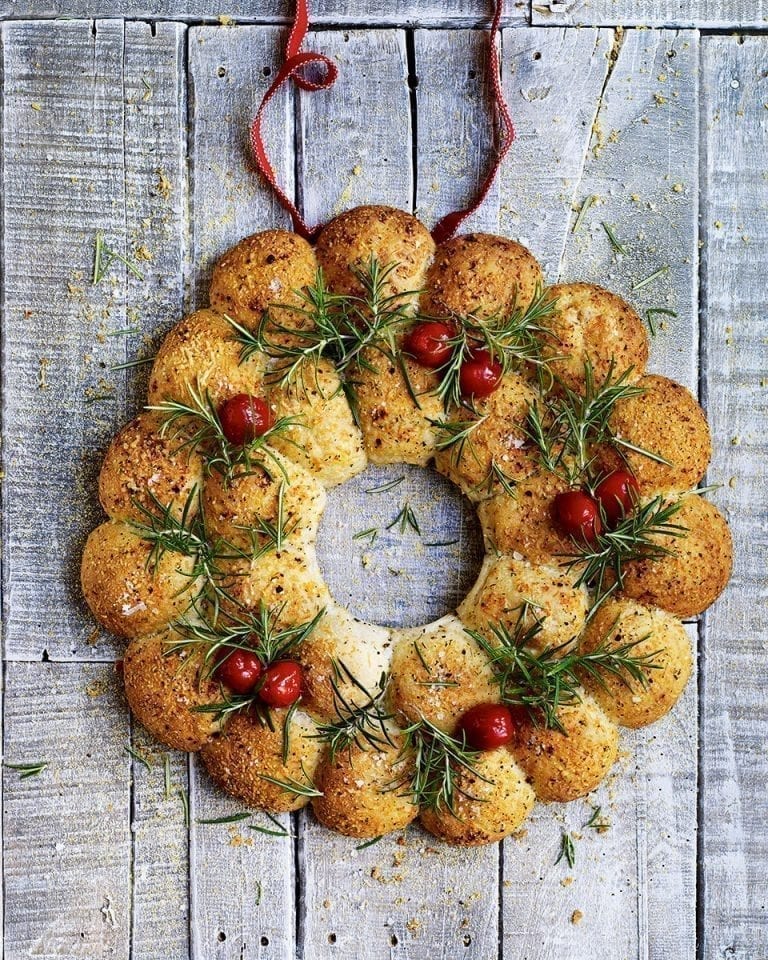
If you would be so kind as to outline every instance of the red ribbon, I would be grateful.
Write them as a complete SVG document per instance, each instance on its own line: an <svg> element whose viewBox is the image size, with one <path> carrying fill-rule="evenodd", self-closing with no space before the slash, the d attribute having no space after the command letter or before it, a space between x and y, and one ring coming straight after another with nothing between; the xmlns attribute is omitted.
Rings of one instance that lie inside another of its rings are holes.
<svg viewBox="0 0 768 960"><path fill-rule="evenodd" d="M251 147L258 170L274 191L281 204L290 214L295 231L307 240L313 240L322 228L322 224L310 228L293 202L281 188L267 154L262 135L262 123L265 109L279 88L290 79L300 88L309 92L331 88L338 76L338 69L335 63L325 55L313 52L301 52L309 27L308 0L297 0L294 21L286 47L284 62L264 96L251 126L250 137ZM499 73L499 61L496 42L504 0L495 0L495 11L489 35L489 74L493 90L494 101L500 117L500 142L495 158L471 205L443 217L433 229L432 235L436 243L441 243L451 238L465 219L478 209L487 196L499 169L515 137L515 131L502 88ZM324 69L319 80L313 81L303 75L303 68L310 63L321 64Z"/></svg>

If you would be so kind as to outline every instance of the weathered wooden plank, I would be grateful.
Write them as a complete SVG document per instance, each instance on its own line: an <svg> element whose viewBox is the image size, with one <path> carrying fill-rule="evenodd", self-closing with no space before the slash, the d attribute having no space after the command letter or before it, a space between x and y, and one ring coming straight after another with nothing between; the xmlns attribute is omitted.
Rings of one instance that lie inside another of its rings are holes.
<svg viewBox="0 0 768 960"><path fill-rule="evenodd" d="M714 435L715 458L710 480L725 484L715 498L728 516L735 539L735 574L729 588L703 619L703 697L701 814L702 957L744 959L768 955L768 928L766 924L767 804L768 760L765 749L768 715L763 676L768 628L766 613L768 546L765 535L766 389L767 382L764 276L761 266L768 254L764 147L767 125L765 86L766 38L713 37L702 40L702 117L706 160L702 217L704 265L704 316L706 343L703 392Z"/></svg>
<svg viewBox="0 0 768 960"><path fill-rule="evenodd" d="M249 155L248 137L250 122L282 59L283 31L272 27L243 27L236 29L201 27L189 31L190 151L193 181L191 201L192 239L192 285L194 306L207 305L207 288L213 263L230 246L253 231L290 226L290 220L270 190L256 173ZM281 184L289 195L293 192L293 99L290 91L274 97L264 124L265 143Z"/></svg>
<svg viewBox="0 0 768 960"><path fill-rule="evenodd" d="M608 71L609 31L585 30L551 30L533 28L504 31L503 83L517 130L517 137L501 173L501 220L504 233L519 239L530 248L539 259L549 282L556 281L566 240L575 193L580 183L600 95Z"/></svg>
<svg viewBox="0 0 768 960"><path fill-rule="evenodd" d="M651 0L568 0L532 0L532 24L548 26L615 26L680 27L713 28L765 28L768 20L768 5L762 0Z"/></svg>
<svg viewBox="0 0 768 960"><path fill-rule="evenodd" d="M594 124L582 182L575 197L578 210L589 196L595 201L585 214L577 232L569 231L560 272L561 279L596 281L625 296L643 314L646 309L658 307L674 311L677 317L656 315L657 334L652 343L651 367L697 390L698 325L697 312L698 118L693 105L698 102L698 33L682 31L632 31L616 35L610 54L613 66ZM624 256L613 249L604 225L608 225L628 251ZM661 270L656 279L643 282Z"/></svg>
<svg viewBox="0 0 768 960"><path fill-rule="evenodd" d="M125 342L107 333L125 327L125 269L118 261L99 286L91 286L96 231L121 255L125 253L124 121L122 67L124 43L123 24L111 21L95 24L73 21L54 24L8 23L3 28L5 82L3 203L5 280L2 300L5 330L4 381L5 558L4 592L9 611L6 633L6 656L39 659L45 650L52 659L105 659L115 654L115 641L99 637L80 597L78 581L79 556L86 533L98 520L95 491L99 455L123 415L121 375L110 372L110 366L125 359Z"/></svg>
<svg viewBox="0 0 768 960"><path fill-rule="evenodd" d="M571 149L579 157L565 186L580 198L596 194L602 203L589 211L576 235L571 232L575 217L562 195L551 201L528 177L528 208L546 223L547 240L540 233L544 262L555 262L565 242L561 279L589 279L626 293L632 281L645 275L638 266L648 255L672 266L675 302L649 301L678 310L674 339L662 331L652 345L651 369L661 369L693 387L696 382L696 267L695 196L697 145L694 35L632 33L612 50L605 33L557 31L566 35L532 43L520 32L526 53L512 59L519 77L505 73L513 91L530 91L530 125L565 158ZM527 958L593 955L603 958L692 956L695 942L695 912L675 913L675 903L695 903L696 751L696 690L693 682L672 717L650 730L625 737L626 755L613 777L590 801L608 813L612 829L600 835L583 828L591 813L590 804L570 804L558 813L552 808L537 808L523 839L506 843L504 858L504 947ZM592 108L585 98L578 115L582 133L578 150L558 146L563 134L552 132L552 114L539 117L535 98L550 86L552 90L581 89L575 77L580 69L557 49L560 43L573 45L571 56L583 56L585 75L596 55L602 62L586 91L596 98ZM554 865L563 829L579 835L576 870ZM617 265L600 221L604 218L628 244L633 255ZM508 172L525 200L524 166L534 164L525 152L513 153ZM653 99L662 70L668 74L662 104ZM551 73L538 77L535 65L547 59ZM517 31L505 32L505 65L510 63L509 37ZM619 54L608 77L604 57ZM639 212L631 194L642 190L643 203ZM592 134L585 163L584 129ZM686 185L680 196L671 188L679 181ZM508 203L505 180L501 204ZM578 163L585 166L579 181Z"/></svg>
<svg viewBox="0 0 768 960"><path fill-rule="evenodd" d="M446 213L465 207L471 202L491 163L495 151L494 117L487 74L488 66L487 33L478 30L436 31L421 31L414 32L414 45L417 127L415 132L418 143L416 193L416 212L430 228ZM499 186L497 181L480 209L462 224L461 232L479 231L497 232L499 217Z"/></svg>
<svg viewBox="0 0 768 960"><path fill-rule="evenodd" d="M127 350L130 356L151 354L166 328L178 320L183 311L187 239L186 118L185 26L161 22L152 29L148 23L125 23L125 53L124 57L126 234L129 253L143 275L143 281L128 274L126 301ZM151 771L135 759L132 764L132 819L134 855L131 949L132 960L149 960L157 956L159 944L167 960L182 960L189 955L188 886L188 835L178 790L188 791L186 755L169 753L172 789L166 797L164 755L137 723L132 725L132 747L151 762ZM125 371L125 390L129 415L144 403L148 366Z"/></svg>
<svg viewBox="0 0 768 960"><path fill-rule="evenodd" d="M257 4L243 0L231 0L226 5L226 15L219 15L203 0L119 0L0 0L0 17L31 18L66 16L89 18L109 17L146 18L161 17L167 19L192 21L253 22L285 24L291 21L294 6L292 0L262 0ZM348 25L406 26L416 23L433 26L446 24L450 25L471 26L486 23L491 15L488 0L422 0L315 0L311 3L312 21L319 24ZM504 23L524 23L528 16L528 0L507 0Z"/></svg>
<svg viewBox="0 0 768 960"><path fill-rule="evenodd" d="M189 30L189 55L192 248L192 286L196 305L207 304L207 280L213 263L227 247L251 232L288 224L288 218L249 165L246 151L249 122L279 62L284 31L269 27L245 27L234 30L206 27ZM215 790L204 768L192 757L189 787L191 817L189 866L190 885L191 955L194 960L242 960L253 957L293 960L295 949L294 861L292 840L265 836L235 823L233 830L224 825L197 825L194 818L213 818L241 809L234 801ZM291 193L293 180L293 112L290 94L272 103L265 132L278 175Z"/></svg>
<svg viewBox="0 0 768 960"><path fill-rule="evenodd" d="M308 223L325 222L344 210L365 203L390 203L409 210L412 205L411 126L407 80L408 68L404 32L383 30L379 31L352 31L312 34L310 46L321 36L323 50L339 64L340 76L333 88L325 93L301 94L298 105L297 146L299 173L298 193Z"/></svg>
<svg viewBox="0 0 768 960"><path fill-rule="evenodd" d="M44 663L8 663L6 673L4 756L5 762L49 762L39 776L21 779L17 770L4 769L4 878L6 897L4 944L7 957L84 957L107 956L129 960L131 863L129 760L122 747L128 740L128 717L111 665Z"/></svg>
<svg viewBox="0 0 768 960"><path fill-rule="evenodd" d="M178 321L183 311L188 253L187 192L187 114L185 58L186 28L179 24L126 22L124 63L126 235L129 254L144 279L127 274L126 315L126 346L129 357L152 355L169 326ZM145 403L149 365L125 371L128 416Z"/></svg>
<svg viewBox="0 0 768 960"><path fill-rule="evenodd" d="M689 718L695 717L697 694L695 677L671 715L646 731L624 732L621 760L606 782L582 803L538 805L520 836L504 842L504 954L534 960L556 957L645 958L692 957L695 952L695 897L696 737ZM563 860L556 864L564 831L572 835L576 855L573 869ZM600 832L585 826L598 805L602 820L611 826ZM695 650L696 625L687 627Z"/></svg>

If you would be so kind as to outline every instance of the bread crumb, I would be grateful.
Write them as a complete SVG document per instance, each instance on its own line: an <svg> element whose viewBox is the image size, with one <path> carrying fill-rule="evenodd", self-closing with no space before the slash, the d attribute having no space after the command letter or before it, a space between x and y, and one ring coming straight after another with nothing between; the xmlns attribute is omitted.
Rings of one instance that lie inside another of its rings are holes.
<svg viewBox="0 0 768 960"><path fill-rule="evenodd" d="M578 909L573 911L570 919L572 924L577 925L580 923L583 918L583 912Z"/></svg>
<svg viewBox="0 0 768 960"><path fill-rule="evenodd" d="M52 362L50 358L44 357L39 358L38 389L43 390L49 389L49 384L47 378L47 374Z"/></svg>

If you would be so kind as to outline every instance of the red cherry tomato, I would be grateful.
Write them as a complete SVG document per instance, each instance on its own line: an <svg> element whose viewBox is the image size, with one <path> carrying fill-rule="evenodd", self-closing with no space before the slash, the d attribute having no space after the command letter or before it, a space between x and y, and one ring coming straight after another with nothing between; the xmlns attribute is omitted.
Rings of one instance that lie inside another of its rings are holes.
<svg viewBox="0 0 768 960"><path fill-rule="evenodd" d="M595 500L580 490L572 490L556 495L554 502L554 515L563 532L579 541L593 542L602 529L598 506Z"/></svg>
<svg viewBox="0 0 768 960"><path fill-rule="evenodd" d="M489 396L497 387L502 375L502 366L486 350L478 350L472 354L470 358L462 364L459 373L459 383L461 395L466 398L472 397L481 398Z"/></svg>
<svg viewBox="0 0 768 960"><path fill-rule="evenodd" d="M301 696L303 689L303 669L299 663L289 660L274 662L266 671L264 681L259 692L260 697L267 705L275 707L286 707L291 705Z"/></svg>
<svg viewBox="0 0 768 960"><path fill-rule="evenodd" d="M458 729L459 735L464 734L467 744L474 749L481 750L490 750L504 745L510 742L514 734L514 723L511 711L508 707L502 704L485 703L475 706L464 713L460 720Z"/></svg>
<svg viewBox="0 0 768 960"><path fill-rule="evenodd" d="M238 394L225 401L218 410L219 419L226 439L233 445L241 446L265 434L272 425L272 413L267 403L264 399L247 394Z"/></svg>
<svg viewBox="0 0 768 960"><path fill-rule="evenodd" d="M416 359L420 365L433 369L441 367L450 360L453 350L451 340L455 332L449 323L438 321L426 321L417 324L407 335L404 342L404 350Z"/></svg>
<svg viewBox="0 0 768 960"><path fill-rule="evenodd" d="M263 670L262 664L254 652L233 647L223 647L219 655L219 661L214 674L217 679L238 694L245 695L251 693L261 677Z"/></svg>
<svg viewBox="0 0 768 960"><path fill-rule="evenodd" d="M605 515L607 522L612 526L616 524L631 512L639 497L639 486L634 476L627 471L617 470L607 475L597 486L595 490L595 495Z"/></svg>

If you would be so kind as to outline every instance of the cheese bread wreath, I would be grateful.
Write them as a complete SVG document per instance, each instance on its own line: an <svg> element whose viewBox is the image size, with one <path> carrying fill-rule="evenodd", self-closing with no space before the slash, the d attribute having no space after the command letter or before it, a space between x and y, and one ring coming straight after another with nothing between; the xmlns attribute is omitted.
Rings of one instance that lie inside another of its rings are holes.
<svg viewBox="0 0 768 960"><path fill-rule="evenodd" d="M98 622L128 642L122 668L128 702L136 718L167 747L198 752L216 783L251 807L279 813L310 804L323 825L356 838L378 837L414 821L452 845L496 842L519 828L536 801L571 801L596 788L617 758L619 727L643 727L667 713L681 695L693 667L690 645L680 618L697 615L717 599L731 572L731 537L724 517L695 490L711 459L709 431L703 412L685 387L647 371L648 341L642 320L624 299L592 283L544 285L540 266L525 247L501 236L462 235L436 248L427 229L412 214L370 205L341 214L323 229L314 247L295 234L273 229L245 238L221 258L213 273L209 304L171 329L153 362L147 407L113 439L101 469L98 494L109 519L90 534L82 558L82 590ZM319 570L314 544L328 489L363 471L367 464L433 464L477 505L487 550L479 579L455 613L418 628L391 629L358 620L332 598Z"/></svg>

